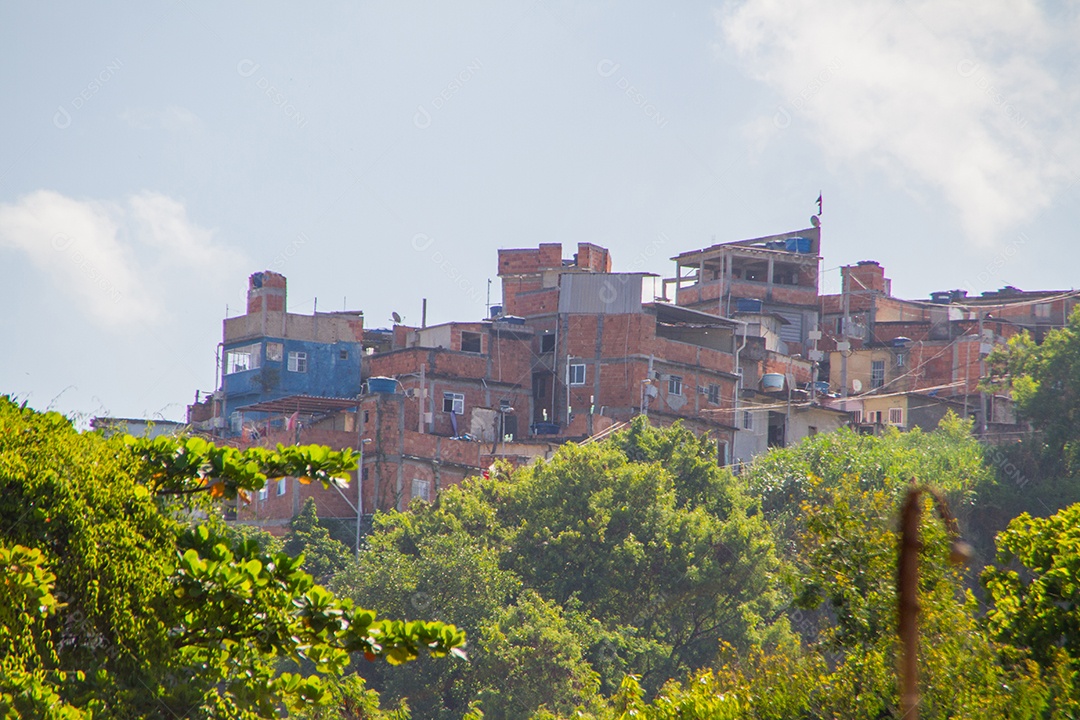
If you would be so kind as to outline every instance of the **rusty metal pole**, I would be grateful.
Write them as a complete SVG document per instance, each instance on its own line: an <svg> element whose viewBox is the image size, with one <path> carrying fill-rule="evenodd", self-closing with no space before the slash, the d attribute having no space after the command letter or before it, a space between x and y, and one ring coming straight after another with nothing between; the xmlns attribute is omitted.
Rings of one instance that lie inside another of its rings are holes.
<svg viewBox="0 0 1080 720"><path fill-rule="evenodd" d="M897 577L898 617L898 631L901 647L901 656L899 661L901 716L904 720L917 720L920 700L918 689L918 572L919 553L922 548L919 533L922 493L927 492L933 497L938 513L945 525L950 541L949 562L955 565L965 564L972 555L972 548L960 539L958 522L951 514L943 496L932 488L915 486L913 481L902 508L900 526L900 544Z"/></svg>
<svg viewBox="0 0 1080 720"><path fill-rule="evenodd" d="M921 545L919 538L919 527L921 490L913 487L907 494L901 516L901 545L899 554L897 587L898 601L898 632L901 644L900 673L901 717L905 720L917 720L919 699L917 683L918 631L917 617L918 611L918 558Z"/></svg>

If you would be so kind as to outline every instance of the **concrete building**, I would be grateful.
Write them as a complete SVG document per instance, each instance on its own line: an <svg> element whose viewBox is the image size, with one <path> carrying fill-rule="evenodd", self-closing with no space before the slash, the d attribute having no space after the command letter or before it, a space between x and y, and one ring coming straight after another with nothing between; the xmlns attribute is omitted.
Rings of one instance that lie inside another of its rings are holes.
<svg viewBox="0 0 1080 720"><path fill-rule="evenodd" d="M675 277L664 280L665 295L673 290L675 304L726 317L732 317L738 312L764 313L781 317L786 321L780 329L780 337L792 354L804 354L810 347L809 332L818 327L819 301L820 228L813 227L798 231L752 239L716 244L703 249L684 252L672 258L676 265Z"/></svg>
<svg viewBox="0 0 1080 720"><path fill-rule="evenodd" d="M361 312L317 312L307 315L286 312L287 285L285 276L265 270L250 275L245 315L224 319L219 358L220 386L209 400L191 407L189 418L200 429L221 437L235 436L244 433L244 423L250 423L249 430L260 431L260 425L269 417L250 407L259 403L294 395L320 397L354 398L361 390L363 316Z"/></svg>
<svg viewBox="0 0 1080 720"><path fill-rule="evenodd" d="M680 419L697 432L710 431L718 443L718 458L728 461L735 431L729 418L711 411L734 405L737 385L735 339L738 322L667 302L653 301L642 293L649 273L611 273L611 256L606 249L582 242L572 258L561 259L561 245L546 244L534 249L499 250L499 270L503 292L503 311L519 318L536 333L532 349L532 428L535 435L549 435L566 439L581 439L600 431L600 425L625 422L638 414L648 414L652 420L666 425Z"/></svg>
<svg viewBox="0 0 1080 720"><path fill-rule="evenodd" d="M661 426L678 421L716 440L718 463L746 462L764 451L851 424L863 432L935 427L948 409L977 418L984 437L1018 431L1008 398L979 395L987 352L1024 328L1040 336L1063 323L1078 300L1073 293L1025 293L1011 287L970 299L961 291L938 293L925 302L895 298L883 267L870 259L842 268L842 293L819 296L820 227L717 245L676 255L675 277L663 280L663 297L653 297L654 274L614 272L608 249L582 242L568 258L558 242L497 252L503 300L482 320L364 330L362 312L295 314L286 312L286 278L268 271L250 276L247 313L224 323L220 386L212 397L189 407L189 423L239 446L305 442L363 449L363 469L345 493L283 479L237 510L237 517L280 533L306 497L315 497L321 516L355 522L357 516L435 498L438 491L483 472L502 459L519 466L551 455L562 442L591 442L643 414Z"/></svg>
<svg viewBox="0 0 1080 720"><path fill-rule="evenodd" d="M1050 328L1061 327L1078 300L1074 292L1024 292L1012 287L970 298L964 290L934 292L929 300L907 300L893 297L883 266L873 260L842 268L842 293L821 297L822 342L827 354L822 370L832 389L842 396L838 407L860 412L860 404L843 398L868 394L933 393L935 408L946 398L957 401L957 411L974 419L981 434L991 426L1008 425L1012 414L1009 398L992 398L980 392L979 381L986 374L985 357L996 347L1026 328L1039 340ZM897 416L904 415L902 408L885 408ZM903 427L905 423L885 423Z"/></svg>

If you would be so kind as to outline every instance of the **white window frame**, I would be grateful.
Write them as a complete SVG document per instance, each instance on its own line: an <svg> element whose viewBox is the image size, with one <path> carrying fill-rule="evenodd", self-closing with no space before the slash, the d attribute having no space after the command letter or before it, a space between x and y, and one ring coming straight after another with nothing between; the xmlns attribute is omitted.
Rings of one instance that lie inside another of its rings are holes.
<svg viewBox="0 0 1080 720"><path fill-rule="evenodd" d="M583 363L577 363L568 365L567 378L567 383L571 386L582 386L586 384L586 365Z"/></svg>
<svg viewBox="0 0 1080 720"><path fill-rule="evenodd" d="M885 360L871 360L871 369L870 384L872 389L876 389L884 386L885 380ZM880 368L880 378L876 372L876 371L879 366Z"/></svg>
<svg viewBox="0 0 1080 720"><path fill-rule="evenodd" d="M308 357L306 351L289 351L288 356L287 370L290 372L302 373L306 373L308 368Z"/></svg>
<svg viewBox="0 0 1080 720"><path fill-rule="evenodd" d="M258 369L261 365L261 344L257 343L253 345L244 346L233 348L226 351L225 368L225 374L228 375L255 369Z"/></svg>
<svg viewBox="0 0 1080 720"><path fill-rule="evenodd" d="M283 477L278 479L277 483L276 492L276 496L280 497L286 494L287 490L287 477Z"/></svg>
<svg viewBox="0 0 1080 720"><path fill-rule="evenodd" d="M863 411L860 409L852 411L852 422L855 424L862 424L863 420Z"/></svg>
<svg viewBox="0 0 1080 720"><path fill-rule="evenodd" d="M676 375L668 375L668 393L671 395L682 396L683 392L683 377Z"/></svg>
<svg viewBox="0 0 1080 720"><path fill-rule="evenodd" d="M411 498L419 498L426 502L431 503L431 489L432 483L430 479L416 478L412 478L412 491Z"/></svg>
<svg viewBox="0 0 1080 720"><path fill-rule="evenodd" d="M258 490L258 499L262 501L268 499L268 487L265 483L264 486Z"/></svg>
<svg viewBox="0 0 1080 720"><path fill-rule="evenodd" d="M456 415L464 416L464 393L443 392L443 412L450 412ZM451 409L447 411L447 401L451 400Z"/></svg>
<svg viewBox="0 0 1080 720"><path fill-rule="evenodd" d="M892 425L903 426L904 422L903 413L903 408L899 407L889 408L888 416L889 424Z"/></svg>

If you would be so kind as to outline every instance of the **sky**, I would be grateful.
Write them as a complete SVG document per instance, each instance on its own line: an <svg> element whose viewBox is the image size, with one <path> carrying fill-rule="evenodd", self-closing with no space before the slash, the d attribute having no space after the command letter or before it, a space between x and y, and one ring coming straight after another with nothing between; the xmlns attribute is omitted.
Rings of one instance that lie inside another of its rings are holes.
<svg viewBox="0 0 1080 720"><path fill-rule="evenodd" d="M136 3L5 3L0 6L0 134L0 299L0 393L84 422L101 415L181 420L196 391L213 391L222 319L243 312L248 274L269 268L287 275L289 311L362 309L367 327L388 327L393 312L418 325L422 298L428 299L428 323L479 319L498 298L497 249L561 242L567 258L581 241L610 248L615 271L649 271L670 278L675 254L709 245L806 228L822 195L822 292L838 292L840 266L870 259L883 263L896 296L919 299L938 289L1072 289L1078 285L1080 198L1080 3L841 0L655 3L558 2L414 3L147 2Z"/></svg>

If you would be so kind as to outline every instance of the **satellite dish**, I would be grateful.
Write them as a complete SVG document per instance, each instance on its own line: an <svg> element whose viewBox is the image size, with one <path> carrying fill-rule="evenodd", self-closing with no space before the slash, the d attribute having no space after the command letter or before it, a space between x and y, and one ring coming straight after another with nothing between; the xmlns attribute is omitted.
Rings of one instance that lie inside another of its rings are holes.
<svg viewBox="0 0 1080 720"><path fill-rule="evenodd" d="M820 218L816 215L812 215L810 219L812 226L816 228L820 227Z"/></svg>
<svg viewBox="0 0 1080 720"><path fill-rule="evenodd" d="M861 381L857 379L852 379L852 388L853 392L857 393L861 392L863 386Z"/></svg>
<svg viewBox="0 0 1080 720"><path fill-rule="evenodd" d="M392 312L392 320L397 324L401 324L402 320L401 316L395 311L396 312Z"/></svg>

